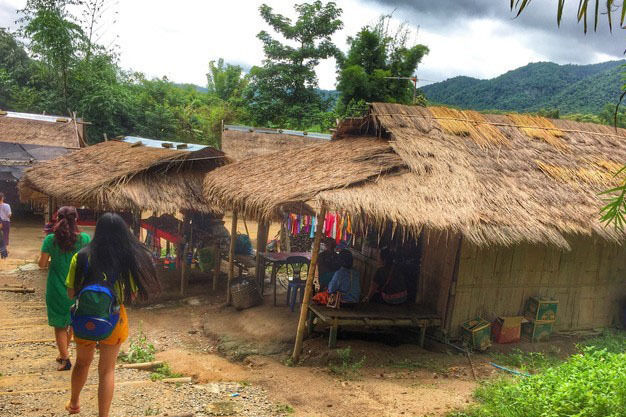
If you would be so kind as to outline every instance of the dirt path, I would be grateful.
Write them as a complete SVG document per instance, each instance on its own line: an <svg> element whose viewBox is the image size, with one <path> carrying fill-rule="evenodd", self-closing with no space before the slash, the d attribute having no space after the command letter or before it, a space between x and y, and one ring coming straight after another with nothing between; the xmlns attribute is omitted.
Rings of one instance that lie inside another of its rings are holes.
<svg viewBox="0 0 626 417"><path fill-rule="evenodd" d="M51 329L47 325L43 294L44 275L39 271L0 274L0 288L6 284L25 284L36 288L35 294L21 294L0 292L0 416L62 416L67 414L63 407L69 396L70 372L57 372L55 360L57 354ZM184 384L172 384L151 381L149 372L121 368L116 370L116 389L111 417L167 415L172 416L185 413L192 413L196 416L224 415L269 416L280 415L275 405L268 401L265 392L261 388L239 383L237 379L224 376L229 375L243 379L244 371L236 372L237 367L214 355L213 361L203 361L207 373L212 372L209 378L204 377L202 383ZM82 399L82 416L97 416L97 360L95 360ZM178 361L179 365L190 353L179 350L160 353L159 359ZM188 367L186 374L191 375L196 373L194 369Z"/></svg>

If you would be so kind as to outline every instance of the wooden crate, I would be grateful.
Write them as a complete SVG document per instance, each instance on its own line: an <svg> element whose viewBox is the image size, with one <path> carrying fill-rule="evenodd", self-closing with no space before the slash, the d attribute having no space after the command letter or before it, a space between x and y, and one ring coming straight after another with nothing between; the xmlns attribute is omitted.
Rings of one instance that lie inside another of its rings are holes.
<svg viewBox="0 0 626 417"><path fill-rule="evenodd" d="M470 320L462 324L463 340L474 349L482 351L488 349L491 345L491 323L481 318L475 318L477 319Z"/></svg>
<svg viewBox="0 0 626 417"><path fill-rule="evenodd" d="M535 297L537 296L529 298L526 304L525 315L527 319L534 321L554 322L556 319L558 304L558 300L542 297Z"/></svg>
<svg viewBox="0 0 626 417"><path fill-rule="evenodd" d="M522 330L523 334L529 338L533 342L538 342L550 340L549 339L553 329L553 321L543 321L535 320L529 322L522 325Z"/></svg>

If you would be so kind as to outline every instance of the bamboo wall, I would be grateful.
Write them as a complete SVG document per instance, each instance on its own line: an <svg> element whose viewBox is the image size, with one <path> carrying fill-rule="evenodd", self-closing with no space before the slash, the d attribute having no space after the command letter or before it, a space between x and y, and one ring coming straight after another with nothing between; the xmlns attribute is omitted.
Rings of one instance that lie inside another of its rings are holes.
<svg viewBox="0 0 626 417"><path fill-rule="evenodd" d="M521 315L527 298L535 295L555 297L559 302L555 330L570 330L609 326L616 324L619 301L626 296L626 246L620 246L584 237L573 237L570 241L572 249L569 253L550 247L525 244L512 247L480 248L464 240L461 251L453 312L448 330L453 338L458 335L461 323L476 316L492 320L498 315Z"/></svg>

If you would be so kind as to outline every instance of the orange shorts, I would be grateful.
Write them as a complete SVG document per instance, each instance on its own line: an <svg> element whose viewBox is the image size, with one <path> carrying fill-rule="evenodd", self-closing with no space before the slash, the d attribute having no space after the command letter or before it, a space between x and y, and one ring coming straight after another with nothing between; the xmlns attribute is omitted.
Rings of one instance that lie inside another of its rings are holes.
<svg viewBox="0 0 626 417"><path fill-rule="evenodd" d="M84 346L99 344L113 345L117 345L122 343L128 338L129 330L127 314L124 305L120 305L120 315L119 320L116 326L110 336L100 341L94 341L82 339L74 337L76 344Z"/></svg>

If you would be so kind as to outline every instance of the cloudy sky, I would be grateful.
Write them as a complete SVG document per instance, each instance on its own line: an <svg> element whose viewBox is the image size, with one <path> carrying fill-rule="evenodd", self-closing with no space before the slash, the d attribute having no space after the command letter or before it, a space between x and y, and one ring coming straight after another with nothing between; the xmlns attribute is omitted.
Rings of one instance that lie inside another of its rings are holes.
<svg viewBox="0 0 626 417"><path fill-rule="evenodd" d="M397 24L405 21L414 31L412 41L426 44L432 50L419 67L419 78L431 81L439 81L459 75L489 78L531 62L550 61L561 63L587 64L622 58L626 42L626 30L617 29L611 36L604 15L598 32L585 35L575 20L577 1L568 0L561 29L556 26L556 1L534 1L523 15L515 19L509 9L509 0L336 0L343 11L344 28L333 37L339 47L346 51L346 37L355 34L361 27L375 22L380 15L392 13ZM283 0L239 0L217 1L183 0L113 0L104 27L100 32L101 42L118 45L122 67L144 72L150 76L165 76L175 81L205 85L208 61L219 57L247 68L261 63L263 56L261 45L255 34L267 27L259 16L257 7L264 2L285 15L292 16L294 2ZM0 27L15 28L16 10L24 6L26 0L0 0ZM335 62L329 59L318 67L318 77L322 88L333 89L335 82Z"/></svg>

